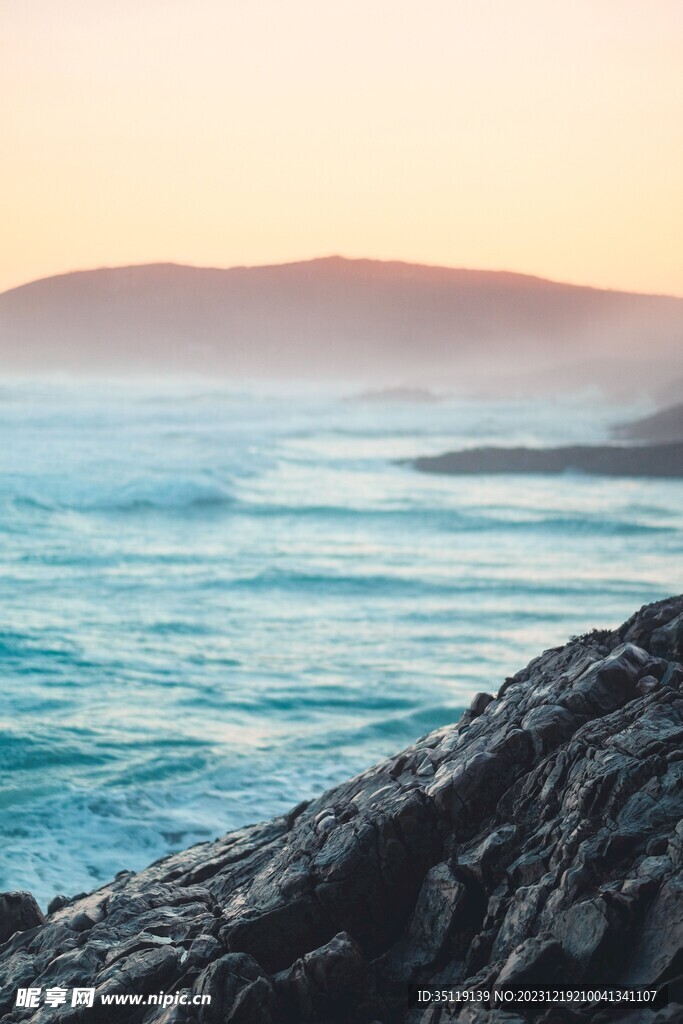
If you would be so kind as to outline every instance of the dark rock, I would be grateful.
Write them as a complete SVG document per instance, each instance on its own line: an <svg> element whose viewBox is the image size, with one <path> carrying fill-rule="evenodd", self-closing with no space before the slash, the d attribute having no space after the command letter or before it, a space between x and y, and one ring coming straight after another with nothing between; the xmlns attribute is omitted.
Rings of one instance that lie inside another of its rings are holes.
<svg viewBox="0 0 683 1024"><path fill-rule="evenodd" d="M569 954L578 972L585 975L587 968L595 963L612 933L610 917L604 897L576 903L561 915L554 928L554 934L560 941L565 952Z"/></svg>
<svg viewBox="0 0 683 1024"><path fill-rule="evenodd" d="M560 943L549 937L538 936L529 938L522 943L510 954L498 976L495 983L495 988L526 988L551 987L561 982L565 968L564 951Z"/></svg>
<svg viewBox="0 0 683 1024"><path fill-rule="evenodd" d="M423 965L436 963L445 949L449 938L455 929L467 926L467 915L469 903L467 887L455 877L447 864L441 863L432 868L426 874L408 930L410 944L415 946Z"/></svg>
<svg viewBox="0 0 683 1024"><path fill-rule="evenodd" d="M647 695L653 692L658 688L660 684L654 676L647 675L640 679L636 686L637 692L642 695Z"/></svg>
<svg viewBox="0 0 683 1024"><path fill-rule="evenodd" d="M485 884L493 878L498 877L510 859L510 852L514 847L517 831L516 826L511 823L487 834L484 838L464 847L458 855L458 867L470 874L479 882Z"/></svg>
<svg viewBox="0 0 683 1024"><path fill-rule="evenodd" d="M661 680L661 685L670 687L676 689L680 689L683 684L683 665L676 662L670 662Z"/></svg>
<svg viewBox="0 0 683 1024"><path fill-rule="evenodd" d="M485 692L477 692L471 702L469 708L469 713L472 719L479 717L494 699L492 695Z"/></svg>
<svg viewBox="0 0 683 1024"><path fill-rule="evenodd" d="M655 984L672 979L683 972L683 878L679 875L667 877L649 908L641 929L635 938L635 945L624 967L622 977L628 980L627 984Z"/></svg>
<svg viewBox="0 0 683 1024"><path fill-rule="evenodd" d="M651 649L654 654L677 659L683 658L683 613L673 620L663 625L653 632L651 639Z"/></svg>
<svg viewBox="0 0 683 1024"><path fill-rule="evenodd" d="M601 1019L591 1007L409 1007L408 983L441 988L571 984L572 988L611 983L657 985L671 981L669 1009L612 1005L605 1020L657 1024L681 1019L683 960L683 707L681 651L682 597L645 607L616 631L594 631L540 656L501 687L496 698L478 694L459 724L437 730L394 757L282 817L228 834L155 863L138 874L124 872L95 893L52 900L46 921L28 893L0 896L0 1016L9 1023L49 1024L46 1010L14 1007L18 987L94 987L98 994L183 992L189 997L211 996L210 1004L88 1009L94 1024L224 1024L417 1024L588 1021ZM63 1006L54 1020L84 1024L86 1011Z"/></svg>
<svg viewBox="0 0 683 1024"><path fill-rule="evenodd" d="M80 912L73 917L71 921L71 928L76 932L83 932L88 930L93 927L94 923L95 923L86 913Z"/></svg>
<svg viewBox="0 0 683 1024"><path fill-rule="evenodd" d="M0 943L7 941L14 933L26 931L44 923L45 919L32 894L28 892L18 891L0 893Z"/></svg>
<svg viewBox="0 0 683 1024"><path fill-rule="evenodd" d="M529 886L539 881L542 876L546 873L547 867L546 860L542 857L535 853L525 853L510 865L507 870L507 874L514 889L524 886Z"/></svg>
<svg viewBox="0 0 683 1024"><path fill-rule="evenodd" d="M47 907L47 914L50 915L60 909L69 904L70 898L64 895L55 895L49 903Z"/></svg>
<svg viewBox="0 0 683 1024"><path fill-rule="evenodd" d="M280 1018L279 1007L279 1002L271 982L266 977L260 977L253 982L245 986L238 994L225 1019L226 1024L277 1024Z"/></svg>
<svg viewBox="0 0 683 1024"><path fill-rule="evenodd" d="M149 1010L142 1019L142 1024L197 1024L198 1018L187 1005L179 1004L165 1007L163 1005L154 1007ZM182 997L189 999L193 996L190 990L183 989L179 991ZM87 1021L87 1016L82 1019Z"/></svg>
<svg viewBox="0 0 683 1024"><path fill-rule="evenodd" d="M452 475L491 474L550 474L576 472L606 476L680 478L683 474L683 444L679 441L662 444L642 445L578 445L554 448L494 447L465 449L432 456L424 456L411 460L412 466L421 472Z"/></svg>
<svg viewBox="0 0 683 1024"><path fill-rule="evenodd" d="M194 985L194 993L201 997L207 997L211 1001L200 1007L200 1018L203 1024L222 1024L226 1017L234 1008L238 995L252 983L265 976L265 972L254 959L244 953L231 953L218 958L203 971Z"/></svg>
<svg viewBox="0 0 683 1024"><path fill-rule="evenodd" d="M667 851L669 841L667 836L661 836L653 838L649 841L646 847L646 856L657 856L666 853Z"/></svg>
<svg viewBox="0 0 683 1024"><path fill-rule="evenodd" d="M322 948L312 951L298 960L286 971L275 977L276 990L281 996L285 1007L290 1016L299 1021L346 1020L366 991L369 968L358 945L345 933L340 933Z"/></svg>
<svg viewBox="0 0 683 1024"><path fill-rule="evenodd" d="M579 725L585 720L584 716L573 714L566 708L558 704L550 704L532 708L522 721L523 728L529 732L532 737L537 754L544 754L555 749L575 732Z"/></svg>

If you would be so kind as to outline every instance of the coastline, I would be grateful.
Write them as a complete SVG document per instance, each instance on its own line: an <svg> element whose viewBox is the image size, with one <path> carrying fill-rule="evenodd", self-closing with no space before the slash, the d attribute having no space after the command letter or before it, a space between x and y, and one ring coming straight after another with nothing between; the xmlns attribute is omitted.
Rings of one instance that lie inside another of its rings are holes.
<svg viewBox="0 0 683 1024"><path fill-rule="evenodd" d="M579 445L550 448L512 448L496 447L476 448L449 452L435 456L423 456L410 461L410 465L421 472L447 474L553 474L573 472L605 476L651 478L671 478L678 479L683 477L683 442L647 445Z"/></svg>
<svg viewBox="0 0 683 1024"><path fill-rule="evenodd" d="M101 994L179 991L212 995L211 1007L100 1007L86 1012L93 1021L279 1024L290 1021L386 1022L505 1021L506 1011L467 1007L458 1012L408 1007L408 987L549 985L639 984L656 987L678 975L683 939L679 913L683 894L683 694L683 596L645 607L616 631L597 631L541 655L502 685L496 696L479 693L462 719L288 814L167 857L137 874L125 873L89 895L54 901L44 921L24 895L11 904L17 930L0 948L1 1010L8 1022L86 1019L80 1007L55 1011L14 1008L14 995L20 986L91 985ZM574 1010L576 1021L596 1019L594 1007ZM655 1023L657 1010L642 1009L639 1020Z"/></svg>

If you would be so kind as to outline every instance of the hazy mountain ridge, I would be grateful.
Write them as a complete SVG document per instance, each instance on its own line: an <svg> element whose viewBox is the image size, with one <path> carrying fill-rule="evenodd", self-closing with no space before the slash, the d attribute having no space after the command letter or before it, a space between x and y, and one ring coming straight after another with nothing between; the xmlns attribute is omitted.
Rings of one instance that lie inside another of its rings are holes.
<svg viewBox="0 0 683 1024"><path fill-rule="evenodd" d="M665 408L651 415L633 422L621 424L616 427L614 433L616 437L655 444L665 444L673 442L683 442L683 403Z"/></svg>
<svg viewBox="0 0 683 1024"><path fill-rule="evenodd" d="M451 269L410 264L334 257L284 265L219 269L160 264L82 271L43 279L0 294L0 350L5 370L210 373L225 376L344 378L411 385L446 384L451 387L490 391L560 389L596 384L614 393L648 390L655 394L683 370L683 299L599 290L505 272Z"/></svg>

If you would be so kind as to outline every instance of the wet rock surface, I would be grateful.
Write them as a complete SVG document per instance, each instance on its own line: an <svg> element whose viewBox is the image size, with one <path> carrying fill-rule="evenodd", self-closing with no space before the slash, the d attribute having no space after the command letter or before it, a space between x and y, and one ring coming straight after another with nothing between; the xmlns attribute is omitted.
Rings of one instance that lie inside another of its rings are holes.
<svg viewBox="0 0 683 1024"><path fill-rule="evenodd" d="M86 896L54 899L46 920L27 893L0 895L0 1019L9 1022L83 1021L152 1024L291 1024L440 1024L444 1022L607 1021L654 1024L683 1017L683 801L683 596L646 607L616 631L595 632L542 655L502 686L495 697L479 694L458 724L431 733L403 752L291 813L163 859L138 874L122 873L109 885ZM408 1004L409 984L427 988L533 986L660 985L671 982L668 1009L613 1004L603 1006L421 1007ZM17 988L95 987L95 1006L15 1007ZM163 992L212 996L210 1005L104 1006L101 994Z"/></svg>

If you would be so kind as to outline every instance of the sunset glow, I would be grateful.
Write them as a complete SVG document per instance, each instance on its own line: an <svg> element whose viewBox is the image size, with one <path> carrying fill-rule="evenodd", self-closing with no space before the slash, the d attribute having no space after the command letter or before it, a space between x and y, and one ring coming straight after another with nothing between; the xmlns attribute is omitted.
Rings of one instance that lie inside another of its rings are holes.
<svg viewBox="0 0 683 1024"><path fill-rule="evenodd" d="M545 0L125 0L110 5L82 0L3 2L0 67L2 160L0 164L0 290L43 276L84 267L163 261L223 266L287 261L334 253L458 266L502 268L604 287L683 294L683 9L679 0L587 0L550 4Z"/></svg>

